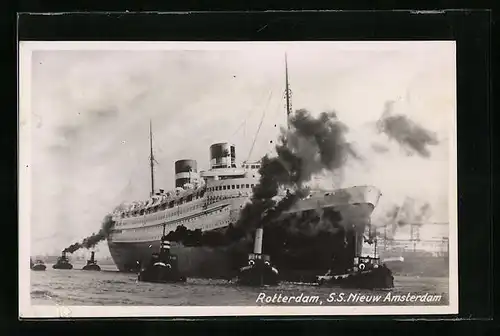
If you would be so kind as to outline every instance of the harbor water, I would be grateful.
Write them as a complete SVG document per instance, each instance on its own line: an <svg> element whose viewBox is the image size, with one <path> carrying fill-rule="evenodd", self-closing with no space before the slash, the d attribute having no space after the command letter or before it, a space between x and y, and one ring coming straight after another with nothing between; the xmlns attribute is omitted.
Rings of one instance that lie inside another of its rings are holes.
<svg viewBox="0 0 500 336"><path fill-rule="evenodd" d="M102 270L98 272L81 270L84 264L73 264L73 270L52 270L52 264L47 264L47 270L41 272L31 271L31 305L97 306L108 305L162 306L253 306L273 304L283 305L278 298L286 296L317 296L321 302L288 302L287 305L367 305L359 300L362 294L371 296L379 294L382 299L377 305L448 305L448 295L449 281L448 277L395 276L395 288L389 291L355 290L348 290L308 284L283 283L276 287L253 288L238 286L228 281L222 280L198 279L189 278L185 284L161 284L138 282L136 274L118 272L114 265L100 265ZM412 304L399 298L409 295L434 296L435 300L418 301ZM328 300L328 298L348 297L351 293L350 300ZM388 293L397 300L384 301ZM262 300L264 294L268 301Z"/></svg>

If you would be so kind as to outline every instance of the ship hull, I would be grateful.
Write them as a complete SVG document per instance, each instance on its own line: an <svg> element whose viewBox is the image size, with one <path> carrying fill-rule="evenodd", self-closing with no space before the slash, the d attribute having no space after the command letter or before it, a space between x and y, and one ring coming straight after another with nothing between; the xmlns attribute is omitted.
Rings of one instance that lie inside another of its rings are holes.
<svg viewBox="0 0 500 336"><path fill-rule="evenodd" d="M179 271L189 277L218 278L230 279L235 277L239 268L246 260L247 254L251 248L251 242L241 241L225 247L185 246L179 243L172 242L172 252L178 256ZM332 209L340 214L344 219L348 218L350 222L357 223L358 227L357 231L363 232L378 201L380 194L377 190L371 187L359 188L345 196L334 195L325 197L321 199L312 199L298 202L296 206L289 210L279 221L285 223L287 216L301 214L314 209ZM277 265L284 280L299 281L306 281L314 279L317 274L323 272L331 266L329 262L335 249L330 248L338 243L327 242L324 252L309 244L304 244L300 249L302 254L308 255L300 260L302 266L297 267L298 263L293 249L282 255L275 257L281 263ZM108 246L115 264L120 271L138 271L139 265L150 258L151 254L159 249L160 243L159 239L136 241L121 241L113 239L108 239ZM267 240L264 236L264 250L275 258L272 245L273 239ZM312 262L322 258L326 261L322 265ZM355 244L362 244L362 240L358 240ZM276 251L280 252L280 247L276 246ZM337 197L331 200L327 197ZM316 248L315 252L311 251Z"/></svg>
<svg viewBox="0 0 500 336"><path fill-rule="evenodd" d="M92 265L85 265L82 269L82 270L89 271L101 271L101 270L100 266L99 266L95 264L90 264Z"/></svg>
<svg viewBox="0 0 500 336"><path fill-rule="evenodd" d="M39 265L34 265L31 269L35 271L44 271L46 270L46 266L44 265L37 264Z"/></svg>
<svg viewBox="0 0 500 336"><path fill-rule="evenodd" d="M190 247L185 247L179 244L172 244L171 249L172 253L177 255L178 258L179 272L189 277L223 278L229 277L231 268L226 248ZM160 242L153 241L151 242L129 243L108 243L111 255L118 269L124 272L136 271L133 266L143 263L148 260L153 252L159 250Z"/></svg>

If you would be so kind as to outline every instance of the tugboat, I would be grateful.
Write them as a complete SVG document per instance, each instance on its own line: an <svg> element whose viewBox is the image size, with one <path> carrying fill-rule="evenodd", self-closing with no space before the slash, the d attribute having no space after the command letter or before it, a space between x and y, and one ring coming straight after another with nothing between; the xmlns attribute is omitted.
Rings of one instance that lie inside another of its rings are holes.
<svg viewBox="0 0 500 336"><path fill-rule="evenodd" d="M101 269L99 265L97 265L95 258L95 253L96 252L92 251L90 260L87 260L87 264L82 268L82 270L95 271L100 271Z"/></svg>
<svg viewBox="0 0 500 336"><path fill-rule="evenodd" d="M62 251L62 253L61 257L58 258L56 264L55 264L51 267L54 269L65 269L69 270L73 268L72 264L70 263L68 257L67 259L66 252L64 251Z"/></svg>
<svg viewBox="0 0 500 336"><path fill-rule="evenodd" d="M271 263L270 256L262 253L263 228L261 227L256 229L254 245L254 251L248 255L248 265L240 268L237 282L239 285L260 287L265 285L270 286L274 286L279 284L279 272Z"/></svg>
<svg viewBox="0 0 500 336"><path fill-rule="evenodd" d="M138 281L144 282L163 283L171 283L186 282L186 277L179 272L178 265L178 260L176 255L170 253L170 241L167 240L165 236L165 224L163 227L163 233L160 244L160 249L158 253L153 253L149 262L146 266L141 268L138 277Z"/></svg>
<svg viewBox="0 0 500 336"><path fill-rule="evenodd" d="M46 266L41 259L37 259L33 265L32 263L31 269L35 271L44 271L46 270Z"/></svg>
<svg viewBox="0 0 500 336"><path fill-rule="evenodd" d="M379 258L371 257L355 257L354 259L353 268L349 269L348 272L340 274L334 274L331 270L322 276L318 276L318 284L323 285L327 285L338 286L342 288L373 289L389 289L394 287L394 278L390 269L385 264L381 264Z"/></svg>
<svg viewBox="0 0 500 336"><path fill-rule="evenodd" d="M364 256L360 256L361 252L361 248L358 243L361 242L361 238L355 233L354 240L355 251L352 267L348 268L345 272L334 272L333 270L329 270L325 275L316 277L319 285L327 285L338 286L342 288L371 289L389 289L394 288L394 278L391 270L387 267L385 263L381 263L379 258L376 255L376 239L375 242L375 248L374 257ZM371 239L367 241L371 243Z"/></svg>

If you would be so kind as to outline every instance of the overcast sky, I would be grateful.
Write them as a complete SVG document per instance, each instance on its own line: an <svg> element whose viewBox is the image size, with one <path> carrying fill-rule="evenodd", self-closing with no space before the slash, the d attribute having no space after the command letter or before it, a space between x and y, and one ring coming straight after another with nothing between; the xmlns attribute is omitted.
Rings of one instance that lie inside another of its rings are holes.
<svg viewBox="0 0 500 336"><path fill-rule="evenodd" d="M258 159L269 150L269 141L276 139L277 127L285 124L284 93L284 53L287 52L293 109L304 108L315 114L332 110L350 127L349 137L364 158L361 163L351 162L343 171L341 180L335 181L340 187L371 183L381 189L383 196L373 218L380 216L390 204L401 203L407 195L430 202L433 208L433 220L446 222L448 209L448 162L450 126L455 114L455 46L451 42L371 43L278 44L227 45L213 49L210 44L185 46L177 50L156 45L145 50L136 50L129 46L102 49L46 47L31 53L31 147L32 197L31 232L33 253L56 252L98 230L103 217L121 202L147 198L150 189L148 128L150 118L153 123L155 157L158 162L155 174L157 187L167 189L174 185L174 160L188 158L197 159L199 170L208 168L210 143L228 140L235 144L238 162L249 158L249 151L264 111L264 121L250 159ZM427 159L407 155L399 146L375 131L374 125L389 100L396 100L395 112L408 115L417 122L438 134L440 144L431 149L431 157ZM377 153L372 145L388 147L389 152ZM102 254L110 253L101 245Z"/></svg>

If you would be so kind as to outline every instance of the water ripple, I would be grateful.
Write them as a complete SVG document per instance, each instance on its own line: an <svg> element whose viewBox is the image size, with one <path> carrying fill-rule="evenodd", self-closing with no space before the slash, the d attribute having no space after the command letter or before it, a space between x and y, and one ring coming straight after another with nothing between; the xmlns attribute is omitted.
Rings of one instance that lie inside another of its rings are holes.
<svg viewBox="0 0 500 336"><path fill-rule="evenodd" d="M337 288L330 288L304 283L283 283L275 288L250 288L238 286L225 280L195 279L189 278L186 284L157 284L137 282L136 275L109 271L93 272L82 271L78 269L70 270L56 270L48 266L46 272L32 272L31 279L31 296L33 304L53 305L57 304L74 305L149 305L161 306L165 305L176 306L237 305L257 306L256 299L261 292L271 295L277 294L288 295L317 295L325 298L331 293L338 293L342 291ZM396 277L395 282L396 288L391 292L404 295L408 293L418 294L425 293L443 295L443 299L439 304L448 305L448 278ZM380 293L386 295L384 291L379 292L356 290L343 293Z"/></svg>

